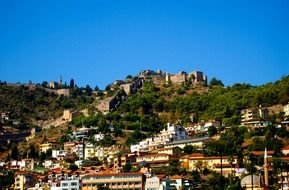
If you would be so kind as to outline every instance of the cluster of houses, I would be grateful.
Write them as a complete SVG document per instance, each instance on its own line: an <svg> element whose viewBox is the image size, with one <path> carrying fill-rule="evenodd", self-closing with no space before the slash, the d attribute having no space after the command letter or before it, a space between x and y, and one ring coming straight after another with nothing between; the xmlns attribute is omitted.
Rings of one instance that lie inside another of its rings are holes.
<svg viewBox="0 0 289 190"><path fill-rule="evenodd" d="M180 163L182 167L188 171L197 170L201 172L205 169L207 169L222 173L225 176L232 175L239 176L247 172L245 168L239 168L236 156L208 156L201 153L196 153L184 155L182 149L187 145L192 145L201 150L203 145L209 139L208 137L193 139L190 138L187 131L184 127L177 125L173 125L168 123L165 129L161 131L158 135L146 139L137 144L130 147L130 153L120 154L121 148L116 146L108 147L99 147L84 141L67 142L62 145L56 142L44 143L40 145L40 152L46 152L52 149L52 159L48 160L44 160L42 164L44 168L40 169L36 167L36 162L32 159L25 159L17 161L0 162L0 168L3 168L16 171L13 189L43 190L48 189L54 190L79 189L87 190L100 188L100 186L112 189L128 189L151 190L180 189L191 189L192 185L190 180L185 176L174 175L170 176L165 175L165 168L169 167L169 162L173 160ZM64 163L65 158L72 154L76 154L79 159L75 163L79 168L75 170L68 170ZM106 164L95 166L83 166L84 159L94 159L94 157ZM75 137L85 138L89 130L84 128L73 133ZM129 162L133 168L137 168L137 171L124 172L124 169ZM252 155L261 156L265 155L265 151L252 151ZM281 150L284 155L289 155L289 147L285 147ZM267 151L266 154L270 158L274 153L274 151ZM102 134L98 134L94 137L101 140L104 136ZM242 183L248 183L245 187L251 188L246 177ZM285 161L289 157L282 157ZM260 179L257 175L253 178ZM264 184L259 183L260 187Z"/></svg>
<svg viewBox="0 0 289 190"><path fill-rule="evenodd" d="M161 131L159 135L143 140L139 144L131 146L131 152L126 154L120 154L121 148L116 146L108 147L99 147L84 141L67 142L62 145L56 142L44 143L40 145L40 152L52 151L52 159L43 161L42 165L47 170L37 171L36 164L33 159L27 159L19 161L2 162L0 166L12 170L16 170L15 178L14 189L28 189L32 190L47 189L55 190L76 189L97 189L100 184L111 189L141 189L151 190L175 188L177 189L184 188L189 189L191 185L187 177L175 175L173 176L166 176L164 172L154 172L151 170L165 168L169 166L169 160L179 161L184 168L191 171L198 168L194 162L204 161L210 169L214 169L218 170L220 163L220 156L209 157L199 154L195 154L182 156L182 148L187 145L193 145L201 148L203 143L209 138L190 139L185 128L177 125L173 125L168 123L166 128ZM79 159L75 163L80 168L73 171L66 168L63 164L66 156L76 154ZM94 158L103 161L106 165L86 167L82 165L84 160ZM75 137L85 138L89 130L84 128L73 133ZM123 172L125 167L129 163L135 168L139 168L134 172ZM223 165L232 165L236 164L236 159L231 163L227 157L223 157L222 161ZM104 135L96 134L95 139L102 139ZM228 174L234 170L233 166Z"/></svg>

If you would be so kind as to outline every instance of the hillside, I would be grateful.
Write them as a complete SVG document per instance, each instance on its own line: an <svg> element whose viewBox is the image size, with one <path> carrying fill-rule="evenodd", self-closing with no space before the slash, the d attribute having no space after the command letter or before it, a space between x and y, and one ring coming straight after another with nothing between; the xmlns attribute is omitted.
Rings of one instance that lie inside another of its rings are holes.
<svg viewBox="0 0 289 190"><path fill-rule="evenodd" d="M150 82L145 83L141 91L129 97L112 115L123 115L138 118L137 120L142 120L147 123L145 117L152 116L157 120L164 122L178 122L182 124L190 123L192 118L194 122L212 119L221 121L229 125L240 124L240 111L245 108L252 108L261 105L264 107L270 107L276 105L280 105L275 107L275 115L273 114L271 119L274 123L277 119L282 119L279 114L281 106L289 102L289 75L275 82L259 86L252 86L249 84L236 84L226 87L219 85L208 84L208 86L196 86L188 84L183 84L179 86L167 85L160 86ZM142 129L146 129L145 125Z"/></svg>
<svg viewBox="0 0 289 190"><path fill-rule="evenodd" d="M0 85L0 112L9 112L12 119L21 119L30 125L58 118L64 109L69 109L78 110L88 106L90 115L87 117L81 116L73 119L71 124L77 127L83 126L97 126L99 132L108 133L108 126L115 126L115 136L122 136L121 130L138 131L125 137L127 144L133 143L153 133L157 133L164 127L166 122L177 123L185 125L193 122L195 123L212 119L220 121L227 126L240 124L240 111L245 108L251 108L261 106L270 108L270 118L273 123L282 121L284 119L282 113L282 105L288 103L289 99L289 75L277 81L259 86L253 86L249 84L236 84L225 87L221 81L214 78L207 84L206 83L196 84L188 82L184 82L180 84L160 83L155 84L153 80L149 79L145 80L141 89L130 95L113 111L107 114L103 114L96 111L95 102L99 98L94 98L91 93L85 93L85 89L71 89L72 95L68 97L55 95L47 92L42 88L25 86L10 86L3 84ZM121 88L117 86L113 88Z"/></svg>
<svg viewBox="0 0 289 190"><path fill-rule="evenodd" d="M89 96L79 94L75 97L68 97L61 95L55 95L54 93L50 93L41 86L33 85L9 85L2 83L0 85L0 112L3 113L9 112L9 116L10 120L16 120L21 123L29 125L35 125L44 121L54 119L62 115L64 109L76 109L84 107L86 104L90 104L93 102L93 98Z"/></svg>

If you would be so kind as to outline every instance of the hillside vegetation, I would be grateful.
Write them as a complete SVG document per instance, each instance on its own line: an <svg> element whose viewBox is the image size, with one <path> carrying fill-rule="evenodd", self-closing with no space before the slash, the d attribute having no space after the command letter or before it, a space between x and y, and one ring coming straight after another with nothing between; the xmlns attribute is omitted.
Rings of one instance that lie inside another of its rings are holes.
<svg viewBox="0 0 289 190"><path fill-rule="evenodd" d="M55 118L60 116L64 109L75 109L83 107L88 104L90 104L93 102L93 98L84 94L77 94L77 96L73 97L58 96L52 93L49 93L40 86L28 85L7 85L4 83L0 83L0 112L10 112L10 119L18 120L22 123L31 124L38 120L46 120Z"/></svg>
<svg viewBox="0 0 289 190"><path fill-rule="evenodd" d="M150 81L145 82L141 90L134 94L129 96L116 110L105 115L99 113L85 117L79 117L73 120L72 124L78 127L84 125L88 127L93 126L98 126L98 132L109 133L108 126L114 126L116 135L121 135L121 129L127 131L135 131L127 137L127 144L134 143L141 139L154 133L157 133L164 128L166 122L184 124L190 124L193 116L193 122L206 121L210 119L218 120L227 126L236 125L240 124L241 113L241 109L257 107L261 104L264 108L272 106L279 108L280 110L274 110L275 113L270 115L272 123L283 121L284 114L281 106L273 106L275 105L283 105L289 102L289 75L275 82L259 86L254 86L247 84L236 84L226 87L223 86L221 81L214 79L208 85L196 86L191 84L173 85L164 85L166 84L156 85Z"/></svg>
<svg viewBox="0 0 289 190"><path fill-rule="evenodd" d="M283 105L289 102L289 75L275 82L266 84L259 86L253 86L249 84L235 84L231 86L224 87L221 81L214 78L210 81L208 85L194 85L190 83L184 83L181 85L176 85L164 84L156 85L151 81L146 81L141 89L136 93L131 95L114 111L105 115L96 112L88 117L84 117L76 118L72 123L78 126L84 125L89 126L98 126L105 131L106 126L113 125L119 129L132 130L139 130L152 133L157 132L162 129L166 122L186 124L193 122L197 122L213 119L221 121L227 125L234 125L240 123L240 113L241 109L262 106L267 107L279 104ZM46 120L60 116L63 110L68 108L75 109L86 107L94 108L93 97L83 93L76 93L72 96L68 97L54 95L47 92L41 88L36 87L31 89L27 86L8 86L2 83L0 86L0 112L10 111L11 118L22 118L27 121L36 120ZM282 112L271 116L273 122L283 120ZM94 109L90 109L92 114Z"/></svg>

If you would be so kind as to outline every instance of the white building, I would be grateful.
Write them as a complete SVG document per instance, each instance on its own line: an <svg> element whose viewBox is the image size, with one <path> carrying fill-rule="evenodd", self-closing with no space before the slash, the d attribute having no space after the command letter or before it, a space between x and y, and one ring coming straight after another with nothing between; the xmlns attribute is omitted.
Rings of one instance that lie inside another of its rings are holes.
<svg viewBox="0 0 289 190"><path fill-rule="evenodd" d="M147 177L146 179L145 186L145 190L163 190L164 188L164 187L161 183L161 182L160 178L156 176L151 176L153 177Z"/></svg>
<svg viewBox="0 0 289 190"><path fill-rule="evenodd" d="M65 157L67 154L67 150L52 150L52 158L53 158L59 159Z"/></svg>
<svg viewBox="0 0 289 190"><path fill-rule="evenodd" d="M95 134L94 137L95 141L97 141L97 142L103 139L104 138L104 134L100 133L99 134Z"/></svg>
<svg viewBox="0 0 289 190"><path fill-rule="evenodd" d="M51 185L50 190L80 190L80 183L79 179L65 179L60 181L60 185L54 184Z"/></svg>
<svg viewBox="0 0 289 190"><path fill-rule="evenodd" d="M188 135L185 129L181 126L176 125L172 125L169 123L168 123L166 128L159 132L161 133L157 135L158 136L148 138L143 140L137 144L135 145L131 145L130 150L131 148L131 152L147 151L155 149L156 147L160 145L164 145L171 142L179 140L184 140L188 138Z"/></svg>

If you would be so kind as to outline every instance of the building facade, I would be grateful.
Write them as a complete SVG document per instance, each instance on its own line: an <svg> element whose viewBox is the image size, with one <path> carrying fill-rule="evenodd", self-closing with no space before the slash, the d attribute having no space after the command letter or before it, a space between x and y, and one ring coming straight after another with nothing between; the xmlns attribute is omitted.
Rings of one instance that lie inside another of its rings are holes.
<svg viewBox="0 0 289 190"><path fill-rule="evenodd" d="M103 187L108 187L109 189L113 189L115 190L120 189L143 190L144 188L144 178L143 174L137 173L124 173L120 174L112 174L88 175L83 177L81 182L82 190L96 190L98 185L105 186Z"/></svg>

